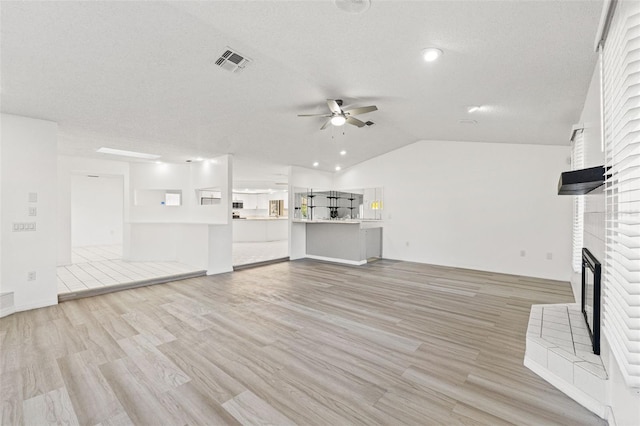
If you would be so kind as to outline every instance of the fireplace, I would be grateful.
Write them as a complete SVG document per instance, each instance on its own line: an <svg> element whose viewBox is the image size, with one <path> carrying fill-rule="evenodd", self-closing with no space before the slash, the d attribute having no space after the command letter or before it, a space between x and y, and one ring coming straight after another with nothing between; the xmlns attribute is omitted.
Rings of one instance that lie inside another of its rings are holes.
<svg viewBox="0 0 640 426"><path fill-rule="evenodd" d="M600 340L601 292L601 264L592 254L587 248L582 248L582 297L581 310L585 319L592 343L593 353L599 356L600 352Z"/></svg>

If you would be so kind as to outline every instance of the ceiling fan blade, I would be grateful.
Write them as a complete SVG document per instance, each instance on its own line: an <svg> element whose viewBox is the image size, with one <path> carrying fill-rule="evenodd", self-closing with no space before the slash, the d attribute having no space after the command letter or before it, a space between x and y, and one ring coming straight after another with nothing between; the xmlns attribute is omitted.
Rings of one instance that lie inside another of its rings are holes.
<svg viewBox="0 0 640 426"><path fill-rule="evenodd" d="M340 107L336 101L331 99L327 99L327 104L332 113L337 114L342 114L342 111Z"/></svg>
<svg viewBox="0 0 640 426"><path fill-rule="evenodd" d="M344 112L349 114L350 115L357 115L366 113L378 110L377 106L366 106L368 107L353 108L355 109L345 110Z"/></svg>
<svg viewBox="0 0 640 426"><path fill-rule="evenodd" d="M319 129L322 130L323 130L328 127L331 122L331 120L327 120L325 124Z"/></svg>
<svg viewBox="0 0 640 426"><path fill-rule="evenodd" d="M350 116L346 118L346 122L350 124L354 125L358 127L362 127L366 125L365 124L364 122Z"/></svg>
<svg viewBox="0 0 640 426"><path fill-rule="evenodd" d="M333 114L326 113L324 114L299 114L296 116L301 117L331 117L332 115Z"/></svg>

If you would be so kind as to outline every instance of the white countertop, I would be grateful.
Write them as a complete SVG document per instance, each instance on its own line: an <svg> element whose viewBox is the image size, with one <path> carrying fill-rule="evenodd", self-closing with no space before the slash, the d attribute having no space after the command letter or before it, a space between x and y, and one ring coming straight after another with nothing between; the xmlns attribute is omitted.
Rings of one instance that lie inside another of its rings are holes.
<svg viewBox="0 0 640 426"><path fill-rule="evenodd" d="M247 217L245 218L234 218L234 220L239 221L269 221L288 220L288 217Z"/></svg>
<svg viewBox="0 0 640 426"><path fill-rule="evenodd" d="M382 220L366 219L344 219L346 220L338 219L316 219L312 220L298 219L294 219L293 222L298 223L307 223L311 224L316 223L344 224L352 224L373 223L377 223L382 224Z"/></svg>

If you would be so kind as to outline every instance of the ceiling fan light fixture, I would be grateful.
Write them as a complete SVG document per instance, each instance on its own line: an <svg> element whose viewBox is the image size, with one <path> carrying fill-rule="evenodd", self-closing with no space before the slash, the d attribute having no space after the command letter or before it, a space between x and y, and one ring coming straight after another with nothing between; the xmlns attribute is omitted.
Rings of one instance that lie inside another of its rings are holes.
<svg viewBox="0 0 640 426"><path fill-rule="evenodd" d="M336 115L331 118L331 124L335 126L341 126L345 124L346 120L346 119L344 116L340 115Z"/></svg>
<svg viewBox="0 0 640 426"><path fill-rule="evenodd" d="M424 61L428 62L432 62L436 60L441 56L443 55L443 51L440 49L434 47L430 47L422 50L422 54Z"/></svg>

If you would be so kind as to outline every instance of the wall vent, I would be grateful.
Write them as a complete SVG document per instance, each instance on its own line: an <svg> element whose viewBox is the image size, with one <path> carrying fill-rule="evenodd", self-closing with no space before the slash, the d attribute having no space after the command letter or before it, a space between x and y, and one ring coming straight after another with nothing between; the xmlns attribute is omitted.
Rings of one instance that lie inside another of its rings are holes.
<svg viewBox="0 0 640 426"><path fill-rule="evenodd" d="M216 60L215 64L221 68L231 72L237 73L242 71L252 60L242 55L228 47L226 49L222 55Z"/></svg>

